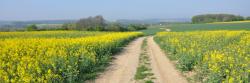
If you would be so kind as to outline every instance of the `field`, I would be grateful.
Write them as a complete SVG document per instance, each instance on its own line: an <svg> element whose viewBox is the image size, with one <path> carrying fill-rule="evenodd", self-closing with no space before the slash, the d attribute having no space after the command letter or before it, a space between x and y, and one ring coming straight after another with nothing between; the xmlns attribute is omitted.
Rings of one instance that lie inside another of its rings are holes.
<svg viewBox="0 0 250 83"><path fill-rule="evenodd" d="M181 32L184 31L206 31L210 30L208 31L214 30L212 31L217 30L250 30L250 23L248 22L246 23L224 23L208 24L169 24L165 26L160 26L162 27L171 29L171 31Z"/></svg>
<svg viewBox="0 0 250 83"><path fill-rule="evenodd" d="M148 29L137 32L109 32L87 31L38 31L16 32L0 32L0 83L7 83L11 82L15 83L32 82L53 82L57 83L68 82L73 83L93 81L96 83L110 82L125 83L137 82L162 83L166 82L175 83L179 82L186 83L190 82L199 83L246 83L250 82L250 51L250 23L224 23L202 24L192 24L176 23L178 24L156 25L148 27ZM130 43L129 42L138 37L139 38ZM147 35L144 37L139 37L143 35ZM172 62L169 61L170 58Z"/></svg>
<svg viewBox="0 0 250 83"><path fill-rule="evenodd" d="M219 22L207 23L210 24L228 24L241 23L250 23L250 20L247 20L243 21L238 21L226 22Z"/></svg>
<svg viewBox="0 0 250 83"><path fill-rule="evenodd" d="M152 27L148 27L148 28L144 30L140 30L140 32L142 32L146 35L155 35L156 33L161 31L165 31L165 29L164 28L160 28L155 26L150 26Z"/></svg>
<svg viewBox="0 0 250 83"><path fill-rule="evenodd" d="M250 5L249 7L250 0L153 0L72 0L0 0L0 83L250 83Z"/></svg>
<svg viewBox="0 0 250 83"><path fill-rule="evenodd" d="M118 51L118 49L126 44L133 39L142 35L142 33L138 32L93 32L71 31L43 31L38 32L0 32L0 83L7 83L11 82L15 83L30 82L40 82L44 83L49 82L78 82L93 78L97 74L95 73L104 67L110 59L112 54Z"/></svg>
<svg viewBox="0 0 250 83"><path fill-rule="evenodd" d="M161 32L156 35L155 40L166 53L170 53L168 57L172 59L177 61L177 68L184 72L189 73L195 73L190 77L189 75L191 81L195 82L214 83L249 83L250 75L250 61L249 63L250 57L250 31L229 31L223 30L225 31L203 31L181 32ZM199 26L201 26L204 24L200 24ZM246 25L243 24L241 27ZM189 27L191 26L186 26ZM214 27L216 26L211 26Z"/></svg>
<svg viewBox="0 0 250 83"><path fill-rule="evenodd" d="M7 39L19 38L19 39L23 38L27 38L25 39L30 38L28 39L33 38L55 38L59 39L60 37L60 39L65 38L77 38L90 36L94 36L103 35L107 33L105 32L95 32L79 31L34 31L32 32L0 32L0 40Z"/></svg>

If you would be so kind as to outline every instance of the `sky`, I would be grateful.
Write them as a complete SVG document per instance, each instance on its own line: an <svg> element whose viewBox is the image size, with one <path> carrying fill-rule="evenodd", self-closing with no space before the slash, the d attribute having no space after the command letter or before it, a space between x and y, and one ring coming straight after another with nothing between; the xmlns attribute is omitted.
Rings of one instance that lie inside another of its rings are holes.
<svg viewBox="0 0 250 83"><path fill-rule="evenodd" d="M7 20L11 21L15 20L49 20L72 19L76 19L85 18L89 16L101 15L108 20L125 19L153 19L157 18L157 19L180 18L190 18L194 15L212 13L227 13L245 16L250 16L250 0L0 0L0 20Z"/></svg>

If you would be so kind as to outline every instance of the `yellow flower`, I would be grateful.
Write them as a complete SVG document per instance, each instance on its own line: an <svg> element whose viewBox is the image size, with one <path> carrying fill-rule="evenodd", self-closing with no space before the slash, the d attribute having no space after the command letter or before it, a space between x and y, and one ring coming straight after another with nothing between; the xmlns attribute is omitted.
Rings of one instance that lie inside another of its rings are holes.
<svg viewBox="0 0 250 83"><path fill-rule="evenodd" d="M94 68L97 64L95 63L107 63L102 61L108 61L106 60L100 60L104 57L111 56L113 50L119 47L125 43L139 36L144 35L140 32L94 32L72 31L43 31L39 32L0 32L0 80L8 81L17 82L36 82L35 79L42 83L53 82L53 78L58 82L63 82L63 78L70 76L73 76L72 79L77 79L79 72L83 73L87 72L80 69L79 66L84 68L84 70L89 69L90 70ZM7 71L2 68L3 67L8 68ZM11 78L7 77L11 76ZM67 75L72 74L74 75Z"/></svg>
<svg viewBox="0 0 250 83"><path fill-rule="evenodd" d="M225 83L229 82L234 83L248 82L247 81L243 79L250 79L246 74L246 72L250 73L250 68L249 70L250 61L249 63L250 58L249 54L250 46L250 31L228 31L224 30L226 31L204 31L182 32L161 32L157 33L155 39L160 42L160 46L165 46L163 47L166 52L170 52L174 55L172 56L177 59L179 63L178 67L182 68L184 69L188 67L191 68L196 68L193 70L202 70L201 73L209 74L206 76L201 75L203 79L201 81L207 80L213 82L214 82L213 79L208 78L210 77L214 77L214 75L216 75L220 78L222 78L218 80L226 80Z"/></svg>

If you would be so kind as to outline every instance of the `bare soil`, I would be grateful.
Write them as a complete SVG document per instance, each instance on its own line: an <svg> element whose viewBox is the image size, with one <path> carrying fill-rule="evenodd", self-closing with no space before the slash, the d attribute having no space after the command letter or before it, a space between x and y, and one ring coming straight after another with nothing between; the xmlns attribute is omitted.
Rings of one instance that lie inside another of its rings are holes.
<svg viewBox="0 0 250 83"><path fill-rule="evenodd" d="M136 68L138 67L140 52L141 54L141 46L144 38L142 37L143 38L139 38L132 42L126 47L125 47L123 51L117 55L115 55L115 60L113 60L111 66L108 67L105 72L100 75L93 83L136 83L136 80L135 82L134 78L136 72ZM185 77L184 78L178 70L177 71L174 64L167 58L165 54L155 42L154 43L153 37L148 37L147 40L148 41L147 44L148 45L147 50L150 58L151 68L153 73L156 78L154 81L156 83L188 83Z"/></svg>
<svg viewBox="0 0 250 83"><path fill-rule="evenodd" d="M185 77L183 77L179 71L175 69L175 67L173 63L171 63L171 62L166 56L164 52L162 52L162 51L158 45L154 42L153 37L149 37L148 40L148 48L149 54L151 58L152 69L154 74L155 74L156 79L155 83L187 83L187 81Z"/></svg>
<svg viewBox="0 0 250 83"><path fill-rule="evenodd" d="M98 77L94 82L95 83L133 83L135 82L134 78L135 72L136 74L136 69L138 65L140 52L141 52L141 46L144 38L138 38L132 42L126 47L124 48L122 52L114 56L115 60L112 61L111 66L107 68L105 72Z"/></svg>

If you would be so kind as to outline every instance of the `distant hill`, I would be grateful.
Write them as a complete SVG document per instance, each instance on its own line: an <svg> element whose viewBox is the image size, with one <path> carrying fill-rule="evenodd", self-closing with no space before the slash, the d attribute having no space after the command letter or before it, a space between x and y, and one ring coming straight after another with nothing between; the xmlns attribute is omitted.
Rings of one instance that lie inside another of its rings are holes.
<svg viewBox="0 0 250 83"><path fill-rule="evenodd" d="M144 24L152 24L164 22L191 22L191 19L187 18L172 18L168 19L152 19L138 20L123 19L120 19L115 21L121 23L126 24L133 24L137 23Z"/></svg>
<svg viewBox="0 0 250 83"><path fill-rule="evenodd" d="M0 21L0 28L22 28L30 24L56 24L71 23L78 21L76 20L35 20L33 21ZM139 24L137 23L142 24L154 24L164 22L191 22L191 19L187 18L172 18L168 19L149 19L139 20L123 19L119 19L115 21L123 24Z"/></svg>
<svg viewBox="0 0 250 83"><path fill-rule="evenodd" d="M13 28L13 27L17 28L21 28L27 26L25 25L34 24L58 24L69 23L76 22L76 20L36 20L32 21L0 21L0 28L9 28L7 27Z"/></svg>

